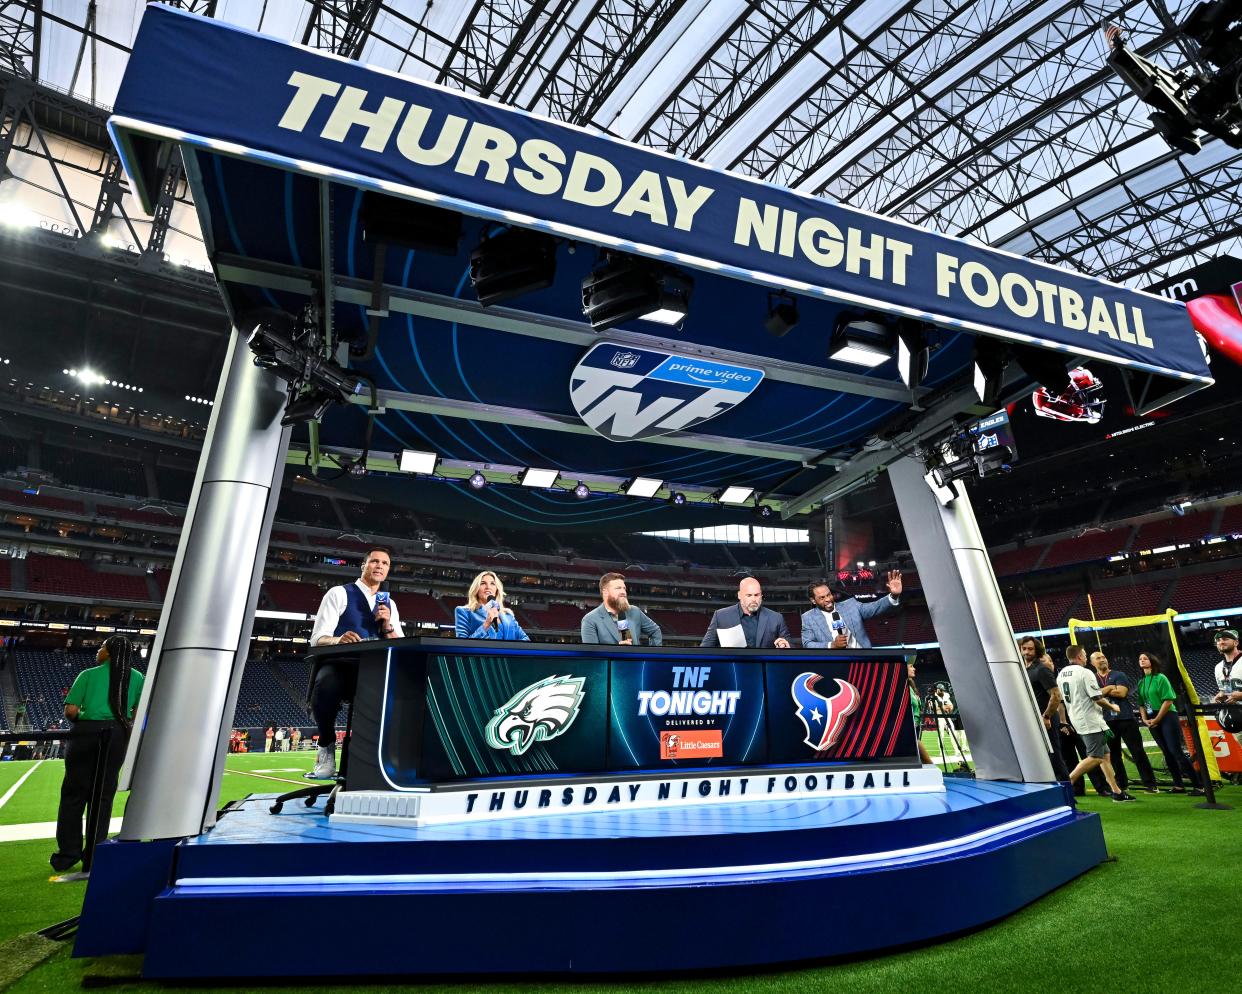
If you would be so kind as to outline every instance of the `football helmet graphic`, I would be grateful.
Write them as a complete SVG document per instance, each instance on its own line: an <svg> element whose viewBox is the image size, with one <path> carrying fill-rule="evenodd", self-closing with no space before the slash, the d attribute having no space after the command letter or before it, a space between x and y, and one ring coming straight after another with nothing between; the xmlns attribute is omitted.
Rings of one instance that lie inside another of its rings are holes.
<svg viewBox="0 0 1242 994"><path fill-rule="evenodd" d="M1086 367L1075 367L1069 371L1070 385L1058 395L1054 396L1042 385L1032 394L1032 402L1035 413L1040 416L1062 421L1072 421L1096 424L1102 419L1106 400L1103 395L1103 383Z"/></svg>

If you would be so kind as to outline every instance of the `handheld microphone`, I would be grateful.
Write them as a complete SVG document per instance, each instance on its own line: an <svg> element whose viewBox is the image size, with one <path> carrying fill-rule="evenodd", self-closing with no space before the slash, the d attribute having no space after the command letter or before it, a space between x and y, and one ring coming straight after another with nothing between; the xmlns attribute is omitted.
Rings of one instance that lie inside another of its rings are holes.
<svg viewBox="0 0 1242 994"><path fill-rule="evenodd" d="M373 618L381 607L388 607L390 614L390 618L388 623L388 627L380 631L380 635L385 635L392 631L391 618L391 596L389 592L381 590L376 592L375 608L373 612Z"/></svg>
<svg viewBox="0 0 1242 994"><path fill-rule="evenodd" d="M498 611L497 615L493 623L497 631L499 631L501 627L501 621L502 613L499 609L499 606L494 598L489 600L485 606L487 611L489 612L495 607Z"/></svg>
<svg viewBox="0 0 1242 994"><path fill-rule="evenodd" d="M629 622L627 618L623 617L617 620L617 624L620 640L623 642L628 639L633 639L629 631Z"/></svg>

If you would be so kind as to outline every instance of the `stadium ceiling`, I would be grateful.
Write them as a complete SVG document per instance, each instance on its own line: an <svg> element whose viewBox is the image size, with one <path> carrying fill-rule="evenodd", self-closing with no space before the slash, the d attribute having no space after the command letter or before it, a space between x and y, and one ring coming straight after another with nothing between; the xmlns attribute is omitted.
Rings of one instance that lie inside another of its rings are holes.
<svg viewBox="0 0 1242 994"><path fill-rule="evenodd" d="M903 4L870 0L501 0L449 3L402 0L184 0L171 5L602 131L632 141L1137 287L1153 284L1216 255L1242 250L1242 153L1210 139L1196 156L1175 156L1153 132L1144 109L1104 63L1103 24L1122 22L1136 51L1172 69L1195 65L1196 53L1174 31L1195 1L1091 0L915 0ZM146 228L129 220L124 181L101 127L144 7L142 0L0 0L0 86L5 92L0 134L0 179L23 107L46 132L105 153L71 168L99 176L98 204L59 183L29 181L66 201L61 221L84 233L119 216L132 231L131 252L166 255L167 216ZM43 153L39 142L22 133L13 152ZM168 208L187 197L173 175Z"/></svg>

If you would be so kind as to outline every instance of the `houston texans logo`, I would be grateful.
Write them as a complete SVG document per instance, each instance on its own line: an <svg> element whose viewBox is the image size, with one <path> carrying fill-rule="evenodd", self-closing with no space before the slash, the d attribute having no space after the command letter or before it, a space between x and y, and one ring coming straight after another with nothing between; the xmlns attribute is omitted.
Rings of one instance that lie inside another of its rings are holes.
<svg viewBox="0 0 1242 994"><path fill-rule="evenodd" d="M497 709L485 729L485 737L491 748L510 751L515 756L523 755L534 743L555 738L567 731L579 713L585 679L567 675L550 677L522 689L504 705Z"/></svg>
<svg viewBox="0 0 1242 994"><path fill-rule="evenodd" d="M795 677L791 687L792 698L797 706L795 713L806 729L807 734L803 741L814 751L822 752L835 745L843 730L846 718L858 708L860 701L859 693L853 685L843 680L835 680L840 689L831 697L826 697L815 691L814 687L823 679L819 674L808 672Z"/></svg>

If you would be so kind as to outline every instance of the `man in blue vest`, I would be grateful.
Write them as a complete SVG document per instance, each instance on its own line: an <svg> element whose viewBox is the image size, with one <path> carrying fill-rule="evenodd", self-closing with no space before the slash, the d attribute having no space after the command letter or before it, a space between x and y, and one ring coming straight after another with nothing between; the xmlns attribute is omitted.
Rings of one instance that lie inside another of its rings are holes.
<svg viewBox="0 0 1242 994"><path fill-rule="evenodd" d="M403 638L404 634L395 602L377 603L377 597L391 567L391 558L388 549L377 547L368 551L362 565L360 578L352 583L333 587L324 595L316 617L310 640L312 646L356 643L366 640L382 638ZM335 752L335 723L342 701L354 694L357 682L357 669L352 663L328 661L319 666L311 692L311 709L319 730L319 745L314 770L305 776L309 779L333 779L336 775Z"/></svg>

